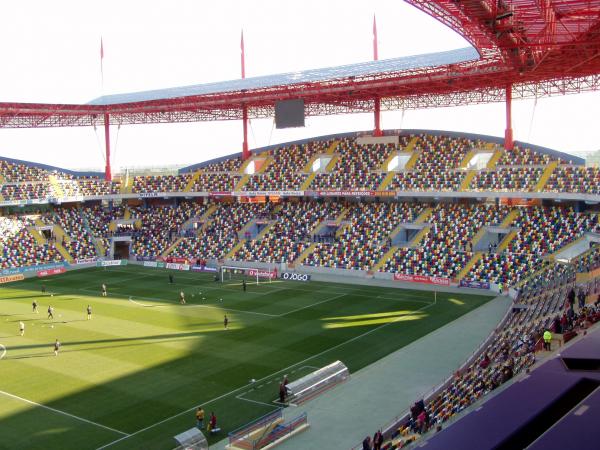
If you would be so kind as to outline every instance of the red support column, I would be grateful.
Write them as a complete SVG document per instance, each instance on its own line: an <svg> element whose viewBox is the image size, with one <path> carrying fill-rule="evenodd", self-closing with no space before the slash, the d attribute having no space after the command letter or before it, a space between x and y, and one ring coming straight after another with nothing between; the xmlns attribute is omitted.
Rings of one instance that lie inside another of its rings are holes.
<svg viewBox="0 0 600 450"><path fill-rule="evenodd" d="M251 155L250 154L248 143L248 113L247 106L243 105L243 144L242 159L244 160L248 159Z"/></svg>
<svg viewBox="0 0 600 450"><path fill-rule="evenodd" d="M512 150L514 145L513 137L512 122L512 85L506 85L506 121L505 138L504 145L506 150Z"/></svg>
<svg viewBox="0 0 600 450"><path fill-rule="evenodd" d="M104 117L105 139L106 164L105 169L105 181L111 181L112 179L110 160L110 135L109 114L105 112Z"/></svg>
<svg viewBox="0 0 600 450"><path fill-rule="evenodd" d="M376 96L374 106L374 122L375 128L373 132L373 136L382 136L383 134L381 130L380 123L380 98Z"/></svg>

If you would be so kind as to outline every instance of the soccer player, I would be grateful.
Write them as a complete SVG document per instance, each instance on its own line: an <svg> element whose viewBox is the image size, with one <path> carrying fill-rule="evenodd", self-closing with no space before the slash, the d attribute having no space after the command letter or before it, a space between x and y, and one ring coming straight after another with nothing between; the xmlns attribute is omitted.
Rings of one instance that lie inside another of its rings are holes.
<svg viewBox="0 0 600 450"><path fill-rule="evenodd" d="M44 294L46 293L46 288L44 284L42 284L41 287L41 293Z"/></svg>
<svg viewBox="0 0 600 450"><path fill-rule="evenodd" d="M228 319L227 315L224 315L224 329L227 330L228 328L229 319Z"/></svg>
<svg viewBox="0 0 600 450"><path fill-rule="evenodd" d="M32 303L32 308L34 313L39 313L38 308L38 304L36 300L35 299Z"/></svg>
<svg viewBox="0 0 600 450"><path fill-rule="evenodd" d="M87 320L91 320L92 314L92 309L91 305L88 305L87 308Z"/></svg>
<svg viewBox="0 0 600 450"><path fill-rule="evenodd" d="M107 288L105 284L103 283L101 287L102 291L102 296L105 297L107 296Z"/></svg>
<svg viewBox="0 0 600 450"><path fill-rule="evenodd" d="M25 326L24 322L20 321L19 324L20 335L23 336L25 331Z"/></svg>
<svg viewBox="0 0 600 450"><path fill-rule="evenodd" d="M174 278L172 274L169 274L169 283L172 284L174 283Z"/></svg>
<svg viewBox="0 0 600 450"><path fill-rule="evenodd" d="M54 319L53 312L54 312L54 308L52 306L48 306L48 311L47 309L48 315L48 319Z"/></svg>
<svg viewBox="0 0 600 450"><path fill-rule="evenodd" d="M243 289L243 290L245 293L247 288L246 281L244 278L242 283Z"/></svg>
<svg viewBox="0 0 600 450"><path fill-rule="evenodd" d="M183 291L180 291L180 304L186 304L185 297L185 295Z"/></svg>
<svg viewBox="0 0 600 450"><path fill-rule="evenodd" d="M57 356L58 356L58 354L61 344L58 340L59 339L56 339L54 345L54 355Z"/></svg>

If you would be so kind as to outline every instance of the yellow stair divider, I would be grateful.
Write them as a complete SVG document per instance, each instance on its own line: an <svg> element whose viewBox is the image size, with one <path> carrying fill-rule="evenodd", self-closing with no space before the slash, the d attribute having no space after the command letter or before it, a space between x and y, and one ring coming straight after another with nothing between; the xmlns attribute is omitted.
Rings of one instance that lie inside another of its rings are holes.
<svg viewBox="0 0 600 450"><path fill-rule="evenodd" d="M303 172L308 173L312 173L312 170L313 164L318 157L319 159L320 155L318 154L316 154L312 156L305 165L303 169Z"/></svg>
<svg viewBox="0 0 600 450"><path fill-rule="evenodd" d="M63 240L66 242L71 242L71 238L64 230L61 226L54 224L53 227L53 232L58 242L62 242Z"/></svg>
<svg viewBox="0 0 600 450"><path fill-rule="evenodd" d="M49 175L48 179L53 190L56 198L62 198L66 196L62 187L58 182L56 176L54 175Z"/></svg>
<svg viewBox="0 0 600 450"><path fill-rule="evenodd" d="M481 239L482 239L486 232L485 226L483 227L481 227L478 231L473 237L470 242L473 249L477 244Z"/></svg>
<svg viewBox="0 0 600 450"><path fill-rule="evenodd" d="M407 145L404 150L406 152L412 152L420 138L418 137L420 136L413 136Z"/></svg>
<svg viewBox="0 0 600 450"><path fill-rule="evenodd" d="M226 255L224 258L225 259L233 259L233 258L240 248L246 243L246 239L241 239Z"/></svg>
<svg viewBox="0 0 600 450"><path fill-rule="evenodd" d="M101 238L94 238L95 243L98 251L100 252L99 256L103 256L106 255L106 249Z"/></svg>
<svg viewBox="0 0 600 450"><path fill-rule="evenodd" d="M195 183L198 179L202 173L202 171L200 170L196 170L198 171L195 171L184 189L184 192L191 192L192 189Z"/></svg>
<svg viewBox="0 0 600 450"><path fill-rule="evenodd" d="M385 191L392 181L394 177L396 174L396 172L388 172L386 176L383 180L382 182L377 189L377 190L381 191Z"/></svg>
<svg viewBox="0 0 600 450"><path fill-rule="evenodd" d="M68 263L72 263L73 262L73 258L64 247L61 243L57 242L54 244L56 249L63 257Z"/></svg>
<svg viewBox="0 0 600 450"><path fill-rule="evenodd" d="M344 207L344 208L340 214L335 220L335 223L339 225L342 221L348 214L350 211L351 210L347 207Z"/></svg>
<svg viewBox="0 0 600 450"><path fill-rule="evenodd" d="M35 223L36 226L41 227L49 226L49 224L44 223L40 218L36 218L34 223Z"/></svg>
<svg viewBox="0 0 600 450"><path fill-rule="evenodd" d="M429 208L424 209L414 222L416 224L420 224L426 222L431 216L433 212L433 209L429 207Z"/></svg>
<svg viewBox="0 0 600 450"><path fill-rule="evenodd" d="M120 193L123 194L127 194L132 192L132 189L134 177L132 176L126 175L124 181L121 183L120 188Z"/></svg>
<svg viewBox="0 0 600 450"><path fill-rule="evenodd" d="M34 227L27 227L28 232L33 236L35 240L38 245L45 245L47 242L46 238L42 235L43 234Z"/></svg>
<svg viewBox="0 0 600 450"><path fill-rule="evenodd" d="M394 151L390 153L390 154L384 161L379 168L382 171L386 172L389 170L387 169L394 157L398 156L399 152L398 151Z"/></svg>
<svg viewBox="0 0 600 450"><path fill-rule="evenodd" d="M476 170L468 170L464 178L461 183L459 190L460 191L465 191L469 190L471 183L475 176L476 176L477 172Z"/></svg>
<svg viewBox="0 0 600 450"><path fill-rule="evenodd" d="M459 281L463 279L470 271L475 264L483 257L483 252L475 252L473 256L456 276L457 281Z"/></svg>
<svg viewBox="0 0 600 450"><path fill-rule="evenodd" d="M519 231L513 230L511 231L510 231L498 245L496 251L496 253L500 253L505 250L512 241L517 236L518 232Z"/></svg>
<svg viewBox="0 0 600 450"><path fill-rule="evenodd" d="M216 205L212 204L202 215L200 218L201 221L207 221L208 218L216 211L217 207Z"/></svg>
<svg viewBox="0 0 600 450"><path fill-rule="evenodd" d="M558 161L553 161L547 165L538 182L533 190L535 192L542 192L547 183L549 179L558 166Z"/></svg>
<svg viewBox="0 0 600 450"><path fill-rule="evenodd" d="M274 158L273 157L269 155L264 161L262 165L258 171L256 172L257 174L264 173L268 167L269 166L271 165L274 160Z"/></svg>
<svg viewBox="0 0 600 450"><path fill-rule="evenodd" d="M301 264L315 249L317 245L316 243L311 243L299 256L294 262L294 264Z"/></svg>
<svg viewBox="0 0 600 450"><path fill-rule="evenodd" d="M335 155L331 158L331 159L326 167L326 172L331 172L334 168L336 164L339 159L339 156Z"/></svg>
<svg viewBox="0 0 600 450"><path fill-rule="evenodd" d="M317 173L316 172L312 172L302 184L299 190L303 191L308 189L311 184L316 177Z"/></svg>
<svg viewBox="0 0 600 450"><path fill-rule="evenodd" d="M379 260L373 267L371 270L375 272L379 271L384 265L395 253L399 248L398 246L392 246Z"/></svg>
<svg viewBox="0 0 600 450"><path fill-rule="evenodd" d="M487 150L493 150L497 148L497 144L496 144L492 142L489 142L485 144L484 148Z"/></svg>
<svg viewBox="0 0 600 450"><path fill-rule="evenodd" d="M422 228L408 244L409 249L410 248L414 248L419 246L426 235L427 235L431 228L431 225L427 225Z"/></svg>
<svg viewBox="0 0 600 450"><path fill-rule="evenodd" d="M505 228L509 227L512 222L516 219L519 213L519 211L517 208L513 208L503 220L500 225L501 228Z"/></svg>
<svg viewBox="0 0 600 450"><path fill-rule="evenodd" d="M326 154L332 155L340 142L339 140L336 140L331 143L326 152Z"/></svg>
<svg viewBox="0 0 600 450"><path fill-rule="evenodd" d="M488 169L493 169L496 167L504 152L501 150L497 149L492 156L488 161L486 167Z"/></svg>
<svg viewBox="0 0 600 450"><path fill-rule="evenodd" d="M254 240L258 241L264 238L266 235L276 223L274 220L273 222L268 224L258 233L254 239Z"/></svg>
<svg viewBox="0 0 600 450"><path fill-rule="evenodd" d="M250 175L247 174L241 177L241 178L235 186L234 189L234 191L241 191L243 187L247 184L250 178Z"/></svg>
<svg viewBox="0 0 600 450"><path fill-rule="evenodd" d="M473 149L471 149L471 150L467 152L463 159L458 167L461 168L467 168L467 166L469 162L477 152L477 150Z"/></svg>
<svg viewBox="0 0 600 450"><path fill-rule="evenodd" d="M420 156L421 152L417 151L416 151L414 152L413 152L410 158L407 162L405 166L405 169L413 169L416 164L417 161L419 156Z"/></svg>
<svg viewBox="0 0 600 450"><path fill-rule="evenodd" d="M131 219L131 212L129 208L127 206L124 211L124 220L128 220Z"/></svg>
<svg viewBox="0 0 600 450"><path fill-rule="evenodd" d="M115 232L117 229L117 225L116 221L112 220L109 224L108 229L110 230L108 231Z"/></svg>
<svg viewBox="0 0 600 450"><path fill-rule="evenodd" d="M243 161L243 162L237 174L244 175L246 170L249 165L254 159L254 157L253 156Z"/></svg>
<svg viewBox="0 0 600 450"><path fill-rule="evenodd" d="M160 255L163 257L167 257L179 244L184 238L180 237L179 237Z"/></svg>
<svg viewBox="0 0 600 450"><path fill-rule="evenodd" d="M350 223L346 223L341 225L336 232L335 236L338 237L340 237L350 225Z"/></svg>
<svg viewBox="0 0 600 450"><path fill-rule="evenodd" d="M0 202L4 202L5 200L5 199L1 193L0 194ZM0 184L2 183L0 180Z"/></svg>

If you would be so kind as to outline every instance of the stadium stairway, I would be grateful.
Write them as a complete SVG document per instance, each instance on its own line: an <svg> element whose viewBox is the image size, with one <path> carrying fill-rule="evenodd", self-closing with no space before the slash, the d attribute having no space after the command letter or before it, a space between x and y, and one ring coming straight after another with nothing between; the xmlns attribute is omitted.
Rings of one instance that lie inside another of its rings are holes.
<svg viewBox="0 0 600 450"><path fill-rule="evenodd" d="M340 142L339 140L336 140L332 142L328 148L326 153L330 155L332 155Z"/></svg>
<svg viewBox="0 0 600 450"><path fill-rule="evenodd" d="M344 207L343 209L337 217L336 216L335 223L339 225L344 219L348 214L350 211L351 210L347 207Z"/></svg>
<svg viewBox="0 0 600 450"><path fill-rule="evenodd" d="M467 168L469 162L477 152L478 151L474 149L470 149L465 155L463 159L459 165L458 168L465 169Z"/></svg>
<svg viewBox="0 0 600 450"><path fill-rule="evenodd" d="M234 245L231 249L224 257L224 259L233 259L234 255L238 252L241 247L246 243L246 239L240 239L237 244Z"/></svg>
<svg viewBox="0 0 600 450"><path fill-rule="evenodd" d="M168 256L179 244L183 239L182 237L178 237L171 245L170 244L167 248L160 256L164 258Z"/></svg>
<svg viewBox="0 0 600 450"><path fill-rule="evenodd" d="M420 138L418 137L420 136L413 136L407 145L404 150L404 152L413 152L414 149L416 145Z"/></svg>
<svg viewBox="0 0 600 450"><path fill-rule="evenodd" d="M131 211L126 205L124 212L124 219L127 220L131 219Z"/></svg>
<svg viewBox="0 0 600 450"><path fill-rule="evenodd" d="M262 240L273 227L275 225L276 221L270 221L256 236L253 240L258 241Z"/></svg>
<svg viewBox="0 0 600 450"><path fill-rule="evenodd" d="M508 228L511 224L517 217L519 213L519 209L513 208L507 215L503 220L500 225L501 228Z"/></svg>
<svg viewBox="0 0 600 450"><path fill-rule="evenodd" d="M106 249L105 249L101 239L94 236L86 216L85 215L79 206L78 210L81 220L85 230L89 233L89 235L93 237L93 241L98 257L102 257L106 255Z"/></svg>
<svg viewBox="0 0 600 450"><path fill-rule="evenodd" d="M133 180L134 177L130 177L128 174L125 176L125 180L120 186L120 194L127 194L132 192Z"/></svg>
<svg viewBox="0 0 600 450"><path fill-rule="evenodd" d="M499 161L503 154L503 150L496 149L496 150L492 156L488 161L487 165L486 166L487 169L494 169Z"/></svg>
<svg viewBox="0 0 600 450"><path fill-rule="evenodd" d="M340 158L339 155L335 154L334 153L331 159L327 165L325 170L327 173L332 172L337 162Z"/></svg>
<svg viewBox="0 0 600 450"><path fill-rule="evenodd" d="M244 175L243 175L235 186L234 189L234 191L241 191L243 188L248 182L250 178L250 175L246 174Z"/></svg>
<svg viewBox="0 0 600 450"><path fill-rule="evenodd" d="M60 183L59 184L55 175L49 175L49 177L48 177L53 195L56 198L61 198L65 197L65 194L63 189Z"/></svg>
<svg viewBox="0 0 600 450"><path fill-rule="evenodd" d="M432 226L430 225L425 225L413 238L408 244L407 247L410 248L415 248L419 247L424 238L428 233L430 230Z"/></svg>
<svg viewBox="0 0 600 450"><path fill-rule="evenodd" d="M302 264L303 261L307 258L309 254L313 253L317 245L316 243L312 243L302 252L294 262L294 265Z"/></svg>
<svg viewBox="0 0 600 450"><path fill-rule="evenodd" d="M459 281L463 279L470 271L477 262L479 262L483 256L483 252L475 252L473 256L472 257L456 276L456 280Z"/></svg>
<svg viewBox="0 0 600 450"><path fill-rule="evenodd" d="M518 232L517 230L511 230L502 240L498 245L496 251L497 255L498 254L507 249L508 246L513 239L517 236Z"/></svg>
<svg viewBox="0 0 600 450"><path fill-rule="evenodd" d="M300 187L301 192L302 191L307 190L317 175L316 172L313 172L309 174L307 178L302 184Z"/></svg>
<svg viewBox="0 0 600 450"><path fill-rule="evenodd" d="M196 170L198 171L195 171L184 189L184 192L191 192L192 189L195 183L202 173L202 171L200 170Z"/></svg>
<svg viewBox="0 0 600 450"><path fill-rule="evenodd" d="M31 226L27 227L27 231L32 235L38 245L43 245L47 244L47 240L46 239L42 234L42 233L38 231L35 227Z"/></svg>
<svg viewBox="0 0 600 450"><path fill-rule="evenodd" d="M274 158L270 155L268 155L264 161L261 166L256 172L256 174L260 174L264 173L269 166L274 162Z"/></svg>
<svg viewBox="0 0 600 450"><path fill-rule="evenodd" d="M476 170L467 170L464 178L461 183L460 188L459 186L459 191L465 191L469 190L471 183L475 176L476 176L477 172Z"/></svg>
<svg viewBox="0 0 600 450"><path fill-rule="evenodd" d="M372 268L371 271L374 272L378 272L384 265L394 254L399 248L398 246L391 246L391 247L377 262Z"/></svg>
<svg viewBox="0 0 600 450"><path fill-rule="evenodd" d="M477 244L483 237L486 233L486 229L487 228L483 227L481 228L480 228L470 241L472 248L476 248L475 247Z"/></svg>
<svg viewBox="0 0 600 450"><path fill-rule="evenodd" d="M433 208L428 207L423 210L419 216L415 219L414 223L417 224L425 223L431 216L433 212Z"/></svg>
<svg viewBox="0 0 600 450"><path fill-rule="evenodd" d="M396 172L391 171L393 172L388 172L382 182L377 189L377 190L381 191L385 191L392 181L396 173ZM384 165L386 164L385 162Z"/></svg>
<svg viewBox="0 0 600 450"><path fill-rule="evenodd" d="M412 155L405 165L405 169L413 169L421 153L420 151L414 151L413 150Z"/></svg>
<svg viewBox="0 0 600 450"><path fill-rule="evenodd" d="M553 161L547 165L538 182L533 190L535 192L542 192L547 183L549 179L558 166L558 161Z"/></svg>
<svg viewBox="0 0 600 450"><path fill-rule="evenodd" d="M67 234L61 226L53 224L53 232L56 239L55 246L57 250L69 264L73 262L73 258L62 244L61 241L70 242L72 238Z"/></svg>

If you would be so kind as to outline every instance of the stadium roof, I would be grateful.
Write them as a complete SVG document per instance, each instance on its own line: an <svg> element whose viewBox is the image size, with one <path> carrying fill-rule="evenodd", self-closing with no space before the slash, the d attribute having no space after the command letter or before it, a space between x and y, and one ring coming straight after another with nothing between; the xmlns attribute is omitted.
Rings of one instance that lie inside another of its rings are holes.
<svg viewBox="0 0 600 450"><path fill-rule="evenodd" d="M277 100L302 99L305 103L305 114L309 116L373 112L376 103L384 110L453 106L504 101L510 85L513 98L534 98L595 90L600 90L600 0L460 0L405 0L454 30L471 44L474 48L421 56L226 82L103 97L85 105L0 103L0 128L21 128L75 126L95 126L104 124L169 123L220 120L241 120L247 110L247 118L269 118L274 116L274 105Z"/></svg>
<svg viewBox="0 0 600 450"><path fill-rule="evenodd" d="M170 99L194 96L261 89L299 84L320 82L355 77L364 77L381 74L402 72L412 70L477 60L481 56L473 46L460 49L442 52L358 63L354 64L255 77L156 90L102 96L89 102L90 105L109 105Z"/></svg>

